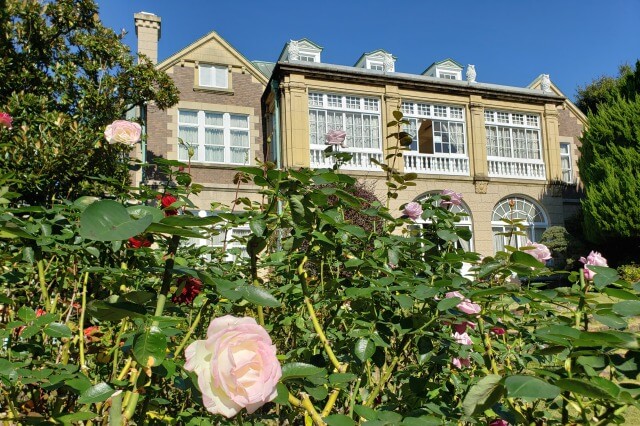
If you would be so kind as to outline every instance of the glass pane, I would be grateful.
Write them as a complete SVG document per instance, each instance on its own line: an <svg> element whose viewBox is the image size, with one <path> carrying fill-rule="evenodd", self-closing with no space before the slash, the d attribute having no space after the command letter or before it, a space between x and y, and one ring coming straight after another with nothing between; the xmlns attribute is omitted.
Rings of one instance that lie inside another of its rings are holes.
<svg viewBox="0 0 640 426"><path fill-rule="evenodd" d="M213 67L208 65L199 65L199 86L207 86L209 87L214 86L214 78Z"/></svg>
<svg viewBox="0 0 640 426"><path fill-rule="evenodd" d="M216 84L215 84L217 87L226 88L228 87L228 83L227 80L228 76L228 72L227 67L216 67L215 70L215 74Z"/></svg>
<svg viewBox="0 0 640 426"><path fill-rule="evenodd" d="M179 123L184 124L197 124L198 122L197 113L198 115L197 111L190 111L180 110L179 113Z"/></svg>
<svg viewBox="0 0 640 426"><path fill-rule="evenodd" d="M205 161L210 162L224 162L224 146L209 145L205 145Z"/></svg>
<svg viewBox="0 0 640 426"><path fill-rule="evenodd" d="M242 128L246 129L249 127L248 122L248 116L240 115L232 115L234 114L230 115L230 126L233 128Z"/></svg>
<svg viewBox="0 0 640 426"><path fill-rule="evenodd" d="M223 114L221 113L211 113L207 112L206 114L205 112L205 125L210 126L223 126Z"/></svg>
<svg viewBox="0 0 640 426"><path fill-rule="evenodd" d="M209 145L224 146L224 134L222 129L208 128L205 131L205 145Z"/></svg>
<svg viewBox="0 0 640 426"><path fill-rule="evenodd" d="M230 149L231 153L231 157L230 161L235 164L248 164L249 160L249 149L247 148L231 147Z"/></svg>
<svg viewBox="0 0 640 426"><path fill-rule="evenodd" d="M231 144L230 142L231 147L249 147L249 136L247 131L230 130L231 140Z"/></svg>

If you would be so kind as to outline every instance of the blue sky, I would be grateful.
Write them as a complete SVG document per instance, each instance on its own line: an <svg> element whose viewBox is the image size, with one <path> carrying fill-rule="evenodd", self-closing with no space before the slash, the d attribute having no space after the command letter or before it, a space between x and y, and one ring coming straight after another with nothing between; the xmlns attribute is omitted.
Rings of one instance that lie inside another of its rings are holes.
<svg viewBox="0 0 640 426"><path fill-rule="evenodd" d="M159 60L164 59L209 32L214 30L251 60L275 61L286 41L305 37L324 47L322 62L352 66L362 53L382 48L397 56L396 71L420 74L432 63L450 57L464 65L475 63L478 81L524 87L542 73L549 73L552 81L572 100L578 86L583 86L602 75L616 75L619 65L625 63L634 64L640 57L640 1L636 0L483 0L434 1L420 0L397 2L370 0L273 1L243 0L98 0L103 23L119 32L122 28L129 32L124 41L135 49L136 44L133 14L140 11L152 12L162 17L162 36L159 47Z"/></svg>

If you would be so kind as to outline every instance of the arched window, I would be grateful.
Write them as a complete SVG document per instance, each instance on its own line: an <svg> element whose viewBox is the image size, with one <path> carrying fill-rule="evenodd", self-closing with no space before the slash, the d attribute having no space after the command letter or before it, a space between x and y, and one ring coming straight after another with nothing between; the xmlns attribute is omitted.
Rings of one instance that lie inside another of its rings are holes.
<svg viewBox="0 0 640 426"><path fill-rule="evenodd" d="M499 202L494 208L492 218L492 227L494 238L494 251L502 251L506 245L517 247L525 246L528 239L534 242L539 241L543 233L548 226L548 220L542 208L536 202L520 197L507 197ZM524 233L527 235L505 235L519 230L504 222L503 219L513 220L517 219L521 219L520 225L524 226Z"/></svg>
<svg viewBox="0 0 640 426"><path fill-rule="evenodd" d="M456 223L456 227L468 229L471 233L473 230L472 219L469 207L462 200L462 205L450 205L449 210L453 213L466 213L460 217L460 221ZM458 246L468 252L473 250L473 237L468 241L460 239L458 242ZM431 192L426 195L419 197L414 201L418 202L422 202L434 195L439 195L442 191L434 191L436 192ZM422 227L431 224L431 220L425 220L421 219L416 220L416 225ZM434 202L434 207L438 203Z"/></svg>

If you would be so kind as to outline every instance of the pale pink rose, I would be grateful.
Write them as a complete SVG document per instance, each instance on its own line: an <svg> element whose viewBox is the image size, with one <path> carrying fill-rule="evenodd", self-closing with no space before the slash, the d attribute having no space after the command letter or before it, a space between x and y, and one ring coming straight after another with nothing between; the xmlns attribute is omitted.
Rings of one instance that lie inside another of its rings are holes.
<svg viewBox="0 0 640 426"><path fill-rule="evenodd" d="M468 299L463 296L462 294L457 291L445 293L445 297L448 298L456 297L461 299L461 301L456 307L461 311L467 314L471 315L480 313L481 309L480 305L473 303Z"/></svg>
<svg viewBox="0 0 640 426"><path fill-rule="evenodd" d="M473 343L470 337L466 332L462 333L455 332L453 335L454 340L458 343L462 345L472 345Z"/></svg>
<svg viewBox="0 0 640 426"><path fill-rule="evenodd" d="M465 367L469 367L470 365L470 360L467 358L461 358L457 357L452 359L452 365L459 369L460 369L464 366Z"/></svg>
<svg viewBox="0 0 640 426"><path fill-rule="evenodd" d="M347 134L344 130L331 130L325 135L326 145L339 145L343 147L346 147L345 141Z"/></svg>
<svg viewBox="0 0 640 426"><path fill-rule="evenodd" d="M441 196L445 196L449 197L448 201L443 199L440 203L440 207L445 207L451 205L461 205L463 196L461 193L457 193L452 190L446 189L441 192Z"/></svg>
<svg viewBox="0 0 640 426"><path fill-rule="evenodd" d="M423 212L422 205L416 202L411 202L407 204L406 204L403 211L403 214L407 216L411 219L416 220L420 218Z"/></svg>
<svg viewBox="0 0 640 426"><path fill-rule="evenodd" d="M528 240L525 246L533 247L532 249L524 250L524 252L529 254L536 258L540 262L544 263L551 258L551 253L547 246L543 244L532 242Z"/></svg>
<svg viewBox="0 0 640 426"><path fill-rule="evenodd" d="M125 143L131 145L133 145L139 141L141 137L141 127L139 124L125 120L117 120L107 126L104 132L105 139L110 143Z"/></svg>
<svg viewBox="0 0 640 426"><path fill-rule="evenodd" d="M250 414L277 396L276 386L282 375L280 364L276 356L276 349L265 329L256 323L251 317L239 318L228 315L212 320L208 328L206 340L198 340L190 344L185 351L186 361L184 368L197 374L198 378L198 386L202 394L203 404L209 412L231 418L244 408Z"/></svg>
<svg viewBox="0 0 640 426"><path fill-rule="evenodd" d="M591 251L587 258L582 257L578 260L586 265L583 270L585 279L589 280L593 279L596 273L588 268L589 265L598 266L608 266L607 261L599 252Z"/></svg>
<svg viewBox="0 0 640 426"><path fill-rule="evenodd" d="M0 128L4 127L10 130L12 127L12 123L13 119L12 118L9 114L4 112L0 112Z"/></svg>

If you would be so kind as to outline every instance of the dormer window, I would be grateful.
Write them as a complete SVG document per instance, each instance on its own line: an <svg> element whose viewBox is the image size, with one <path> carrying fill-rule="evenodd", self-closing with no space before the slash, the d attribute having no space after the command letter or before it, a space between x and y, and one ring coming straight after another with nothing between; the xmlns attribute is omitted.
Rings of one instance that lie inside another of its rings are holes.
<svg viewBox="0 0 640 426"><path fill-rule="evenodd" d="M205 87L228 89L228 66L215 65L199 64L199 86Z"/></svg>
<svg viewBox="0 0 640 426"><path fill-rule="evenodd" d="M380 49L368 53L364 53L358 60L354 66L360 68L386 72L394 72L395 68L395 57L384 50Z"/></svg>
<svg viewBox="0 0 640 426"><path fill-rule="evenodd" d="M458 63L451 59L445 59L445 60L434 63L426 69L423 73L423 75L450 80L462 80L462 71L463 67Z"/></svg>
<svg viewBox="0 0 640 426"><path fill-rule="evenodd" d="M290 40L285 46L278 60L281 61L291 61L314 62L321 63L321 57L322 47L321 47L307 39L302 39L298 40Z"/></svg>

